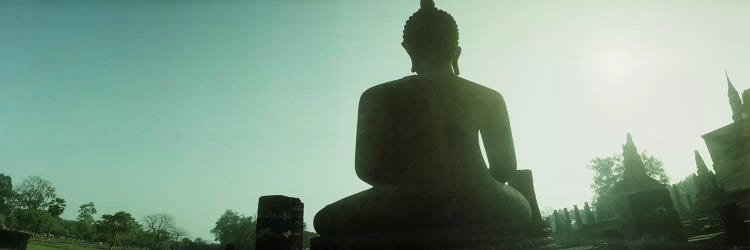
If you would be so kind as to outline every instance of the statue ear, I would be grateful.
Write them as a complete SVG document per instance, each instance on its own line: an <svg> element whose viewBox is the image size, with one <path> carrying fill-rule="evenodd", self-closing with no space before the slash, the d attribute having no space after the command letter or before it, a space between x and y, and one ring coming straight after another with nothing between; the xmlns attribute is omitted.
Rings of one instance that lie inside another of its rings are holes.
<svg viewBox="0 0 750 250"><path fill-rule="evenodd" d="M410 51L407 47L405 43L402 42L402 46L405 50L409 56L412 64L411 68L411 72L416 72L416 69L415 62L414 58L410 52Z"/></svg>
<svg viewBox="0 0 750 250"><path fill-rule="evenodd" d="M458 64L458 59L461 53L461 47L459 46L457 46L455 53L453 57L452 64L453 69L455 74L459 76L460 72Z"/></svg>

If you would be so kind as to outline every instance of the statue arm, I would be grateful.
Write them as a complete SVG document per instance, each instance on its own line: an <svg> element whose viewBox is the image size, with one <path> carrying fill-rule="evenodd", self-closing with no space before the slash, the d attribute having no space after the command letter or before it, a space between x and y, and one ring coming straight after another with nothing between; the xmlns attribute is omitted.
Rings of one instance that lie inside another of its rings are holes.
<svg viewBox="0 0 750 250"><path fill-rule="evenodd" d="M517 168L517 165L513 140L510 125L508 114L504 99L499 93L495 93L493 99L489 108L489 112L483 125L480 129L489 165L489 170L493 177L500 182L506 182Z"/></svg>
<svg viewBox="0 0 750 250"><path fill-rule="evenodd" d="M374 186L378 183L384 183L388 182L387 173L386 169L381 168L386 165L387 158L385 154L384 142L386 135L387 103L374 91L371 89L362 94L360 100L358 113L355 155L355 170L358 177L367 183Z"/></svg>

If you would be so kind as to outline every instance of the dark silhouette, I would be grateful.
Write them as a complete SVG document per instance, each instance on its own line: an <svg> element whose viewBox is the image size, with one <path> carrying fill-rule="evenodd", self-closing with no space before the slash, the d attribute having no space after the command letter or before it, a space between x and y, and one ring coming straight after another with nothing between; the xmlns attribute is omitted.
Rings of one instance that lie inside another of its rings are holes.
<svg viewBox="0 0 750 250"><path fill-rule="evenodd" d="M439 228L487 223L528 223L532 215L529 203L521 193L504 183L510 179L516 169L516 161L509 119L503 98L498 92L457 76L460 51L457 26L451 15L435 8L433 1L422 1L422 7L406 22L402 44L412 61L412 71L417 74L370 88L361 96L358 115L355 169L358 177L374 187L328 205L315 216L315 229L323 236L395 231L412 229ZM480 152L479 131L485 147L489 164L489 171Z"/></svg>
<svg viewBox="0 0 750 250"><path fill-rule="evenodd" d="M303 249L304 225L303 218L304 204L297 198L278 195L271 195L269 196L263 196L259 198L256 228L256 233L255 250L299 250Z"/></svg>
<svg viewBox="0 0 750 250"><path fill-rule="evenodd" d="M6 230L0 228L0 249L26 249L30 235L25 233L17 232Z"/></svg>

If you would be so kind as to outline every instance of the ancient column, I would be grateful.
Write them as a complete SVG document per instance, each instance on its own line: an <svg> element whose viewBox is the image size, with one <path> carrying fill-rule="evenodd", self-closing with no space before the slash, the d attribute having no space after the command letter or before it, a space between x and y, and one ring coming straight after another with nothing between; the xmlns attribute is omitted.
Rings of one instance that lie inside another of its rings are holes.
<svg viewBox="0 0 750 250"><path fill-rule="evenodd" d="M592 224L596 223L596 219L594 213L592 212L588 202L585 202L584 207L584 211L586 218L587 225L588 224Z"/></svg>
<svg viewBox="0 0 750 250"><path fill-rule="evenodd" d="M278 195L271 196L263 196L259 198L257 225L256 226L256 250L301 250L303 246L303 216L304 206L300 199Z"/></svg>
<svg viewBox="0 0 750 250"><path fill-rule="evenodd" d="M565 220L561 210L557 210L556 212L555 219L557 231L557 233L562 235L566 234L566 229L567 229L565 225Z"/></svg>
<svg viewBox="0 0 750 250"><path fill-rule="evenodd" d="M563 214L564 218L565 228L566 233L570 233L572 231L572 227L571 222L572 222L570 214L566 207L565 209L564 207Z"/></svg>
<svg viewBox="0 0 750 250"><path fill-rule="evenodd" d="M581 231L583 223L582 218L581 216L578 208L577 205L574 205L574 216L576 223L576 229Z"/></svg>

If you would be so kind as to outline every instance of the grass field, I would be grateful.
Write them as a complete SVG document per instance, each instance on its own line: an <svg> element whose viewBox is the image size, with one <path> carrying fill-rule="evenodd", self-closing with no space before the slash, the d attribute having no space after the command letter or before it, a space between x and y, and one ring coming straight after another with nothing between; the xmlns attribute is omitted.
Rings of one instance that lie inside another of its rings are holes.
<svg viewBox="0 0 750 250"><path fill-rule="evenodd" d="M107 249L105 248L93 248L81 245L66 243L44 242L35 240L31 240L27 246L27 250L96 250Z"/></svg>

